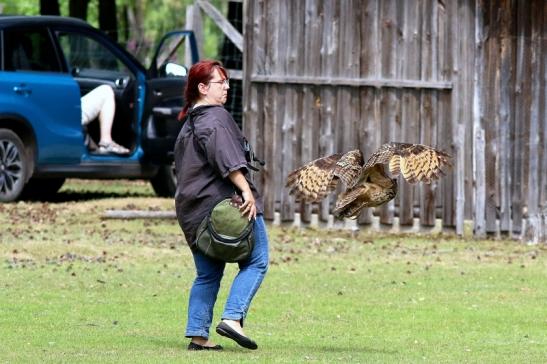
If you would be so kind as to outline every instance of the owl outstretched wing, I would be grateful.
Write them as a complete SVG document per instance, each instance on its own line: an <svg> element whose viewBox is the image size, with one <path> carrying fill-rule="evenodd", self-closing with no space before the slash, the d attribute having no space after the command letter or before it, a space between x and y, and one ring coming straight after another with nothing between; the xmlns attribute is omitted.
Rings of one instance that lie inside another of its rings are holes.
<svg viewBox="0 0 547 364"><path fill-rule="evenodd" d="M400 173L406 181L412 184L419 182L423 182L428 184L444 175L442 168L451 166L450 159L452 158L446 153L426 145L405 143L385 143L368 159L363 168L363 172L361 176L366 175L369 170L378 164L387 164L392 175L397 177Z"/></svg>
<svg viewBox="0 0 547 364"><path fill-rule="evenodd" d="M363 164L363 158L360 150L354 150L343 154L337 154L317 159L289 173L287 179L286 186L290 191L289 193L307 202L317 202L321 200L335 189L340 179L346 186L353 185L360 174Z"/></svg>

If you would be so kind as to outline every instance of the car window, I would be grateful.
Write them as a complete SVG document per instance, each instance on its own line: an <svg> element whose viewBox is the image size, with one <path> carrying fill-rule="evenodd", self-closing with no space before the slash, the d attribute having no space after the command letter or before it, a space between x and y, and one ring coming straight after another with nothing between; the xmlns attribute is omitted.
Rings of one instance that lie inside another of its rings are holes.
<svg viewBox="0 0 547 364"><path fill-rule="evenodd" d="M111 72L118 74L131 74L123 62L116 57L108 48L95 39L83 34L77 33L60 32L58 35L59 42L65 56L68 67L71 73L76 76L92 75L97 76L101 74L107 74Z"/></svg>
<svg viewBox="0 0 547 364"><path fill-rule="evenodd" d="M61 72L61 67L56 56L52 42L47 29L8 29L4 31L5 57L4 62L6 71L36 71Z"/></svg>

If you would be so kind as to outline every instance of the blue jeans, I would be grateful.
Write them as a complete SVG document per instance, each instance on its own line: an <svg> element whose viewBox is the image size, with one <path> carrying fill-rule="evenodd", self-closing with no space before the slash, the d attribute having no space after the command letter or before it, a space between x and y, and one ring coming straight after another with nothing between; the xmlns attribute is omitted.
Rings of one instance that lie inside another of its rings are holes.
<svg viewBox="0 0 547 364"><path fill-rule="evenodd" d="M257 215L254 225L255 243L251 256L247 259L238 263L239 271L234 280L226 302L222 318L236 321L240 320L242 325L252 300L263 280L268 268L269 259L268 250L268 238L265 223L262 215ZM192 251L197 274L190 292L188 311L188 321L186 331L186 337L199 337L208 338L213 316L213 311L226 263L211 259L197 251Z"/></svg>

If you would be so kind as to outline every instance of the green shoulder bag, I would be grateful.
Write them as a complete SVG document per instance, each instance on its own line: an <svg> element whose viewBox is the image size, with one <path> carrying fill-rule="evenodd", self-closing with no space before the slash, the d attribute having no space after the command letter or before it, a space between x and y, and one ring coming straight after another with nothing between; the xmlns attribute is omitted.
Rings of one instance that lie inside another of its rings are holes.
<svg viewBox="0 0 547 364"><path fill-rule="evenodd" d="M238 196L224 199L217 203L203 220L197 229L196 238L194 245L197 249L210 258L227 262L237 262L245 259L249 257L254 246L254 235L253 231L254 223L254 219L248 220L248 218L241 215L237 198L242 199Z"/></svg>

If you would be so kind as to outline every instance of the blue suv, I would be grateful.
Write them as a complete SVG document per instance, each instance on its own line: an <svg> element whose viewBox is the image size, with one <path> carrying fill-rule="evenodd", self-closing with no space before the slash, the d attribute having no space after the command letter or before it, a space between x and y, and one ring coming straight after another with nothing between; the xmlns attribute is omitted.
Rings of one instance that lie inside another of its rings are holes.
<svg viewBox="0 0 547 364"><path fill-rule="evenodd" d="M41 16L32 17L16 16L0 16L0 203L27 197L45 197L58 191L66 178L134 178L150 180L155 191L160 196L170 196L174 194L176 182L172 168L174 142L181 126L176 117L183 103L182 95L188 67L199 60L196 43L192 31L175 31L168 34L161 41L148 69L108 36L81 20L63 17ZM99 130L97 121L82 127L80 97L101 84L110 85L115 92L116 110L112 132L113 140L131 151L128 155L100 154L97 148Z"/></svg>

